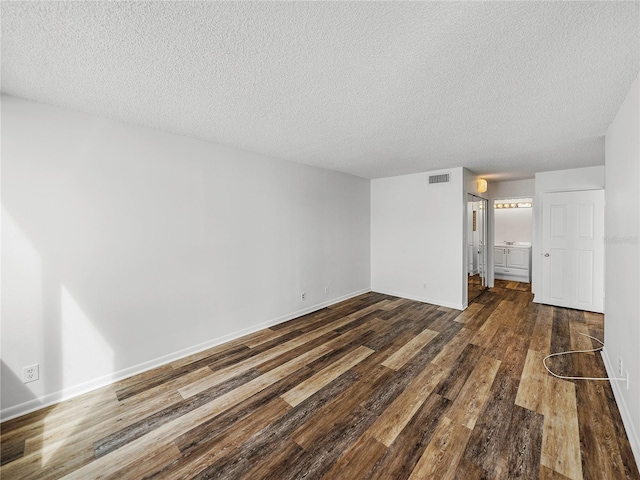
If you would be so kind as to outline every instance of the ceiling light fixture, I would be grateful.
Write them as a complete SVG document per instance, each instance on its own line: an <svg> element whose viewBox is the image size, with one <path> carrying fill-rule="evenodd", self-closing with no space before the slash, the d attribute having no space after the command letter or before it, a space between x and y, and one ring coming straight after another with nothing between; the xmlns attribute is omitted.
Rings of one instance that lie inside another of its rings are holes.
<svg viewBox="0 0 640 480"><path fill-rule="evenodd" d="M478 193L482 193L486 192L488 187L487 180L483 178L478 178L477 183L477 189Z"/></svg>

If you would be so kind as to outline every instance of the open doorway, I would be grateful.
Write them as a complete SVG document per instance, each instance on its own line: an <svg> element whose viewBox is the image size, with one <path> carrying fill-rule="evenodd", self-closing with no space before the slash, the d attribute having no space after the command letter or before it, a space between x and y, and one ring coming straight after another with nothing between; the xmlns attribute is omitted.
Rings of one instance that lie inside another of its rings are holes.
<svg viewBox="0 0 640 480"><path fill-rule="evenodd" d="M494 215L494 239L493 243L494 253L493 257L495 278L505 280L531 283L531 250L533 234L533 199L529 197L512 197L495 199L493 203Z"/></svg>
<svg viewBox="0 0 640 480"><path fill-rule="evenodd" d="M467 198L467 253L468 273L467 277L468 289L467 301L470 302L481 294L487 287L487 256L486 252L487 240L487 200L468 193Z"/></svg>

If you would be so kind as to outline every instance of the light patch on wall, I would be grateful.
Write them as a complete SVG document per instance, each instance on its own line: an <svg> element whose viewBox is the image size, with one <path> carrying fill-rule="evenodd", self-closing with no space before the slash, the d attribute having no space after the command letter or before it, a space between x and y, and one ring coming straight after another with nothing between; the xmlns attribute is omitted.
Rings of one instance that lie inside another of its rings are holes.
<svg viewBox="0 0 640 480"><path fill-rule="evenodd" d="M99 376L114 371L114 352L110 346L65 286L61 285L61 341L63 389L75 386L94 379Z"/></svg>
<svg viewBox="0 0 640 480"><path fill-rule="evenodd" d="M65 286L61 284L61 344L63 389L76 386L84 381L92 380L96 377L96 373L113 371L114 363L114 352L73 297ZM42 465L46 466L49 461L55 458L56 451L64 445L66 439L77 434L82 430L82 423L87 415L77 415L72 418L68 418L64 423L64 431L61 431L59 418L55 411L64 404L57 404L49 413L44 421L44 430L41 440L44 447L51 441L50 448L43 448ZM93 411L92 406L101 403L105 396L113 397L113 391L98 391L88 395L83 402L83 411L89 414Z"/></svg>

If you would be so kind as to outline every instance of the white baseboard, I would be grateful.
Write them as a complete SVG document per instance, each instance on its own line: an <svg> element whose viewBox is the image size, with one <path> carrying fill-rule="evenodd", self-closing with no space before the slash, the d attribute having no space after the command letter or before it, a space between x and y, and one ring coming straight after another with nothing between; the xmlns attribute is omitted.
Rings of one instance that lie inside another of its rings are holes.
<svg viewBox="0 0 640 480"><path fill-rule="evenodd" d="M24 415L97 389L177 360L249 334L313 312L371 291L370 289L363 289L284 315L220 337L174 352L140 364L120 370L84 383L63 389L23 403L0 410L0 420L4 421Z"/></svg>
<svg viewBox="0 0 640 480"><path fill-rule="evenodd" d="M628 406L625 401L622 388L626 388L624 381L612 381L611 384L615 399L623 421L627 436L629 440L634 457L637 465L640 465L640 437L631 417ZM615 369L606 352L606 347L601 353L607 373L607 377L616 378L617 376ZM639 408L636 404L634 407Z"/></svg>
<svg viewBox="0 0 640 480"><path fill-rule="evenodd" d="M415 301L437 305L458 310L463 310L466 308L463 304L459 304L455 305L447 302L443 302L439 300L433 299L426 297L421 298L416 296L400 292L389 290L384 289L372 288L371 291L388 295L404 298Z"/></svg>

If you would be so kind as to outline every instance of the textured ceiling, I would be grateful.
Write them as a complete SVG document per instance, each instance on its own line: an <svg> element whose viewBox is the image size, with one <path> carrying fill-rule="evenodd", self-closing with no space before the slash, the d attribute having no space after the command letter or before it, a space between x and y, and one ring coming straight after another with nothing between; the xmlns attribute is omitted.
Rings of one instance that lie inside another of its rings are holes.
<svg viewBox="0 0 640 480"><path fill-rule="evenodd" d="M202 139L272 156L372 178L461 166L497 180L530 177L537 171L604 164L604 135L640 68L640 4L636 2L94 2L2 2L2 92L8 94Z"/></svg>

